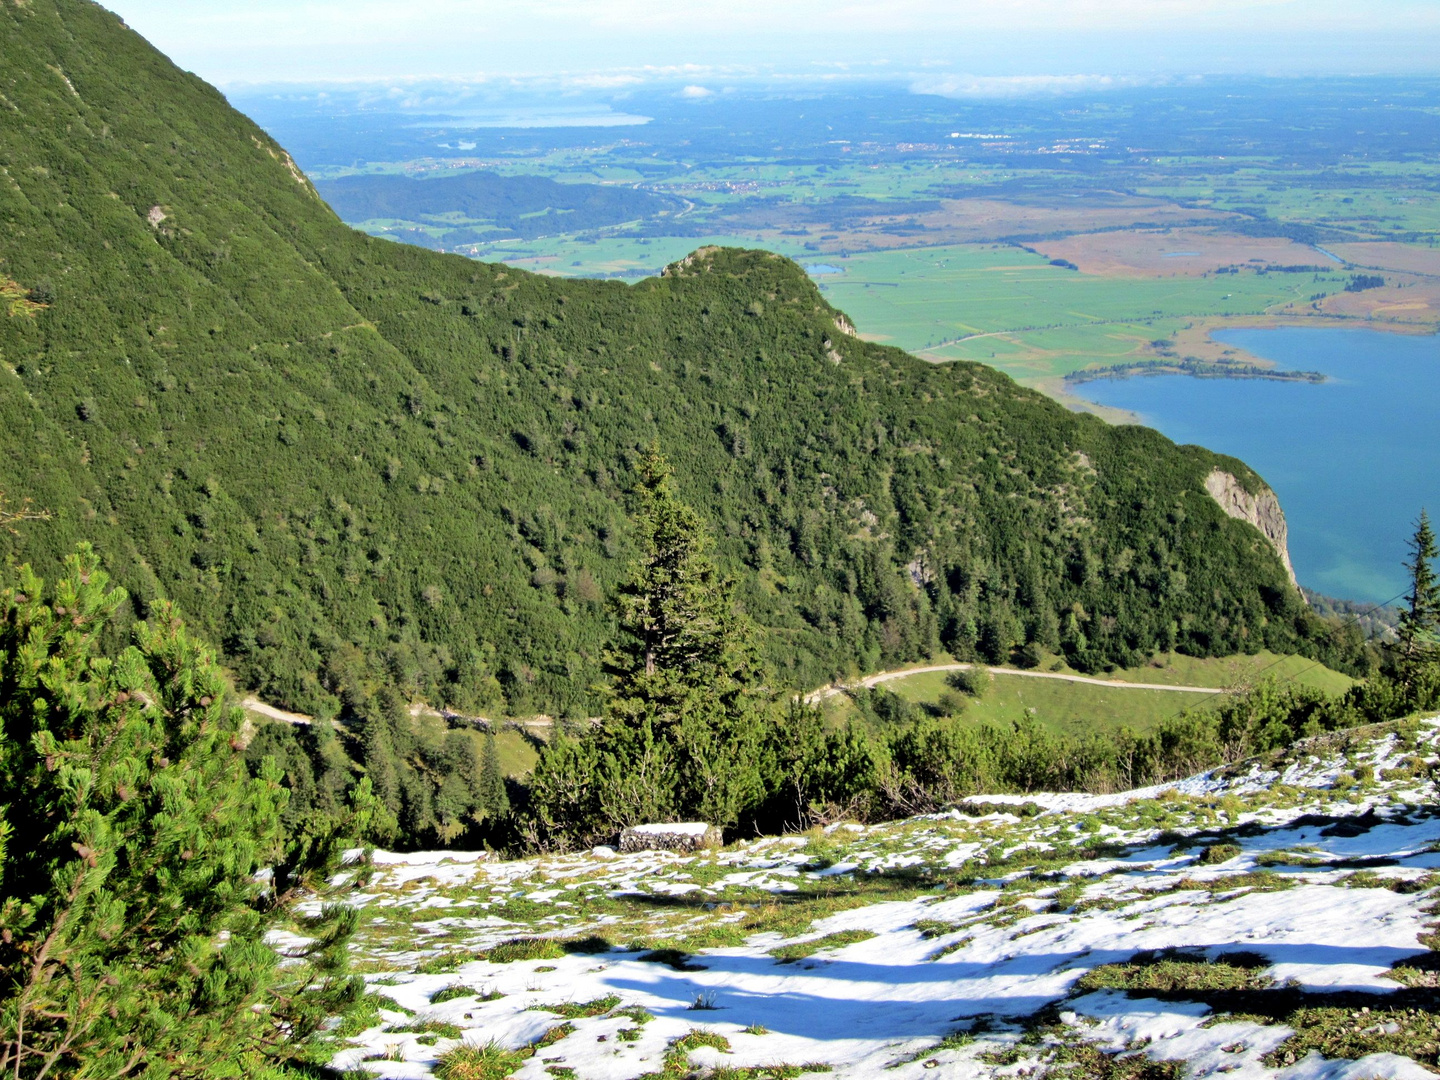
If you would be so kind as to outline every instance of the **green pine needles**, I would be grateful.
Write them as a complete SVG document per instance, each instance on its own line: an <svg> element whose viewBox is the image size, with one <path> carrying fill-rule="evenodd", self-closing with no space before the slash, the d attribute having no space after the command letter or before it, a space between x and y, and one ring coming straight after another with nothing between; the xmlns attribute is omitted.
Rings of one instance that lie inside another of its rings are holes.
<svg viewBox="0 0 1440 1080"><path fill-rule="evenodd" d="M242 712L228 703L226 683L209 650L190 636L168 604L157 604L125 648L105 648L107 626L126 596L110 584L93 550L84 545L65 562L65 574L52 591L26 566L0 594L0 861L0 1074L18 1077L223 1077L301 1052L301 1043L362 989L345 971L345 945L354 926L353 911L337 908L296 926L308 939L285 967L264 936L283 917L290 892L333 863L344 830L369 813L368 789L356 790L359 812L288 838L281 829L287 796L272 762L252 779L240 753ZM256 875L263 866L274 869L268 883Z"/></svg>
<svg viewBox="0 0 1440 1080"><path fill-rule="evenodd" d="M732 826L763 797L760 752L778 696L762 656L753 624L736 606L732 584L722 577L709 555L710 542L698 514L677 497L668 463L653 446L640 463L633 497L635 528L642 552L616 602L621 643L605 655L611 680L605 720L592 738L557 737L542 755L531 784L530 840L537 843L596 843L637 822L691 819Z"/></svg>
<svg viewBox="0 0 1440 1080"><path fill-rule="evenodd" d="M1396 660L1403 681L1411 682L1419 669L1433 662L1440 653L1440 583L1432 564L1440 553L1427 513L1422 508L1410 546L1411 559L1405 564L1410 573L1410 587L1406 596L1407 606L1400 614L1397 627Z"/></svg>

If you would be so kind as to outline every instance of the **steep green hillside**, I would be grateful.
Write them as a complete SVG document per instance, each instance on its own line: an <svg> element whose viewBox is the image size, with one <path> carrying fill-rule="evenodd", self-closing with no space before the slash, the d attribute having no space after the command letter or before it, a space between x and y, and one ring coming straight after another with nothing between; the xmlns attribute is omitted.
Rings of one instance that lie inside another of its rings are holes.
<svg viewBox="0 0 1440 1080"><path fill-rule="evenodd" d="M241 679L275 702L322 713L376 683L463 708L587 714L610 622L604 603L630 552L623 497L636 451L656 440L675 465L684 496L706 514L783 676L798 685L919 657L938 647L996 657L1033 638L1089 670L1170 646L1196 654L1305 647L1316 625L1258 532L1221 514L1200 483L1216 463L1258 484L1239 462L1073 414L980 365L933 366L839 332L835 315L797 266L761 252L710 251L638 285L549 279L372 239L343 226L280 148L201 80L178 70L107 11L83 0L0 0L0 273L14 296L0 316L0 488L54 510L54 520L0 539L5 551L49 565L79 537L92 537L141 607L161 593L176 598L193 626L218 641Z"/></svg>

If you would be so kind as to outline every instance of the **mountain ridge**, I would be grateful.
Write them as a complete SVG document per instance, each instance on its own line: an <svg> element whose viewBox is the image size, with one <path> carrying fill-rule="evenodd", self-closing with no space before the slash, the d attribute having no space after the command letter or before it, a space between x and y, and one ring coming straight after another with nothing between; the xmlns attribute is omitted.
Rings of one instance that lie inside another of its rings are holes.
<svg viewBox="0 0 1440 1080"><path fill-rule="evenodd" d="M1202 654L1264 647L1317 650L1321 631L1263 536L1220 512L1202 482L1217 467L1257 490L1262 482L1240 461L1071 413L980 364L932 365L837 332L844 320L795 264L766 252L714 249L638 284L551 278L369 238L342 225L281 147L198 78L182 72L105 10L83 0L32 0L0 7L0 107L13 117L0 131L0 272L48 305L0 319L0 488L53 510L53 521L0 541L4 554L50 566L81 536L94 539L141 610L162 594L177 600L196 629L220 644L238 679L269 701L310 714L333 714L384 682L437 705L590 715L602 646L614 630L604 603L632 550L624 511L629 462L654 441L671 457L686 496L712 525L722 567L741 582L740 600L766 629L770 656L787 685L803 686L948 650L960 657L1002 657L1031 641L1093 671L1171 646Z"/></svg>

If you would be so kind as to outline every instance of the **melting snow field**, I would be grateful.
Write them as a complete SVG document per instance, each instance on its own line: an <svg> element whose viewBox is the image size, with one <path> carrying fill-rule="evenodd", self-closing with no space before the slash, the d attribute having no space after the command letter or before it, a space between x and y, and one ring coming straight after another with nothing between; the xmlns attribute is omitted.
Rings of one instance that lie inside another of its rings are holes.
<svg viewBox="0 0 1440 1080"><path fill-rule="evenodd" d="M430 1077L455 1047L491 1045L520 1053L507 1060L521 1080L552 1076L623 1080L646 1075L794 1076L811 1070L845 1076L1054 1076L1156 1080L1221 1073L1306 1080L1432 1077L1440 1047L1435 958L1427 946L1440 845L1435 782L1439 720L1323 737L1280 757L1124 795L989 797L947 813L865 828L849 824L694 854L594 852L500 863L474 853L382 854L345 876L362 915L355 967L365 973L376 1007L367 1020L335 1031L335 1068L382 1077Z"/></svg>

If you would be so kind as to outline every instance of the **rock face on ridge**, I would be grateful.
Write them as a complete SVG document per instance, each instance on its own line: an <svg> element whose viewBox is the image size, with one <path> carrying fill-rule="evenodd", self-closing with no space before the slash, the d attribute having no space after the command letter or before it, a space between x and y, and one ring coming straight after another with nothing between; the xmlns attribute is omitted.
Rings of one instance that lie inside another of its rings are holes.
<svg viewBox="0 0 1440 1080"><path fill-rule="evenodd" d="M1267 486L1257 494L1249 493L1231 473L1216 468L1206 478L1204 487L1229 517L1248 522L1259 530L1274 547L1284 566L1292 585L1299 586L1287 548L1288 527L1277 497Z"/></svg>

